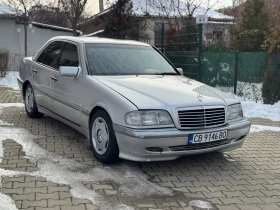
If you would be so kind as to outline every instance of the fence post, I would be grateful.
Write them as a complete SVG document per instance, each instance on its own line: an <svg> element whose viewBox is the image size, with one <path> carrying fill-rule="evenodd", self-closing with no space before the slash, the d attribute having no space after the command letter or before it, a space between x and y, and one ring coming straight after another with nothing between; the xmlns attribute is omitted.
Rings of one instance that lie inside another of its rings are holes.
<svg viewBox="0 0 280 210"><path fill-rule="evenodd" d="M203 39L202 35L202 31L203 27L202 29L203 25L201 24L197 25L199 26L199 53L198 57L199 63L199 81L202 82L202 40L203 42L202 37Z"/></svg>
<svg viewBox="0 0 280 210"><path fill-rule="evenodd" d="M237 86L238 72L238 51L236 51L236 57L235 62L236 60L235 64L235 68L234 81L234 94L236 94L237 90Z"/></svg>
<svg viewBox="0 0 280 210"><path fill-rule="evenodd" d="M161 50L163 54L164 52L164 34L165 32L164 23L162 23L162 27L161 30L162 28L161 33Z"/></svg>

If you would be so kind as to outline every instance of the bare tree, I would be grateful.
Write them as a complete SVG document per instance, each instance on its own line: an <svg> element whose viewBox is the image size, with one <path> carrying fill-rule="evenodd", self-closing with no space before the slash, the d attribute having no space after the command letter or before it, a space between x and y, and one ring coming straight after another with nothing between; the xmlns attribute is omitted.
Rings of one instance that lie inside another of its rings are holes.
<svg viewBox="0 0 280 210"><path fill-rule="evenodd" d="M24 25L24 48L25 56L27 56L27 26L29 21L29 17L28 15L31 10L33 5L39 4L40 0L7 0L8 5L13 8L14 8L20 21L22 21Z"/></svg>
<svg viewBox="0 0 280 210"><path fill-rule="evenodd" d="M71 25L70 20L69 22L68 18L65 13L63 9L62 11L57 7L53 6L53 3L49 2L51 3L44 5L35 5L29 13L29 17L31 17L33 21L46 24L64 27L70 27Z"/></svg>
<svg viewBox="0 0 280 210"><path fill-rule="evenodd" d="M86 4L87 4L87 0L58 0L58 5L63 8L64 11L70 21L72 25L73 31L73 35L76 36L77 36L77 25L81 17L84 12Z"/></svg>
<svg viewBox="0 0 280 210"><path fill-rule="evenodd" d="M164 18L176 17L177 18L185 18L192 19L194 16L195 12L202 13L206 14L209 10L213 8L219 1L220 0L213 0L215 1L207 0L186 0L182 1L178 0L147 0L146 4L147 5L141 8L144 12L146 8L146 14L153 16L155 15L160 16ZM150 11L153 14L149 14Z"/></svg>

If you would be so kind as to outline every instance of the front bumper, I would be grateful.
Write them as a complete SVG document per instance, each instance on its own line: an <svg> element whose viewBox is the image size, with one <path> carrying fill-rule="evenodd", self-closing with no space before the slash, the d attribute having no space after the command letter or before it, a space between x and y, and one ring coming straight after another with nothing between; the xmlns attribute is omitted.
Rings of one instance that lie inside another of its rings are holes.
<svg viewBox="0 0 280 210"><path fill-rule="evenodd" d="M137 161L157 161L172 160L181 156L205 153L217 151L222 152L228 151L242 147L244 141L246 136L249 132L251 124L246 118L244 120L228 124L224 126L209 129L193 130L179 130L176 128L152 129L133 129L114 124L114 129L119 147L120 151L120 158ZM227 140L205 143L191 147L188 143L189 135L194 134L214 132L228 129L228 135ZM154 152L146 148L160 148L161 152Z"/></svg>

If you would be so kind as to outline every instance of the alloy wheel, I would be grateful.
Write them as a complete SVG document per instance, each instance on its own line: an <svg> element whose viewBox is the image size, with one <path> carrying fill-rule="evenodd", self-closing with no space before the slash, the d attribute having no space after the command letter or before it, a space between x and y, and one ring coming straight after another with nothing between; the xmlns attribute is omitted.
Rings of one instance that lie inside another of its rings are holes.
<svg viewBox="0 0 280 210"><path fill-rule="evenodd" d="M109 142L109 132L107 124L105 120L101 117L97 117L94 121L93 123L92 130L92 140L95 151L100 155L101 155L105 154L108 148Z"/></svg>

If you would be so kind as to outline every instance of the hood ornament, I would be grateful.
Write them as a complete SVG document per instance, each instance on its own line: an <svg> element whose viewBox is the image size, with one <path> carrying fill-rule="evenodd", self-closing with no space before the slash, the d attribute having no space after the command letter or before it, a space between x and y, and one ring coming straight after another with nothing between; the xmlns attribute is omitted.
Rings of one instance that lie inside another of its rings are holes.
<svg viewBox="0 0 280 210"><path fill-rule="evenodd" d="M197 93L197 97L200 103L201 101L202 103L203 94L200 92Z"/></svg>

